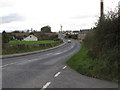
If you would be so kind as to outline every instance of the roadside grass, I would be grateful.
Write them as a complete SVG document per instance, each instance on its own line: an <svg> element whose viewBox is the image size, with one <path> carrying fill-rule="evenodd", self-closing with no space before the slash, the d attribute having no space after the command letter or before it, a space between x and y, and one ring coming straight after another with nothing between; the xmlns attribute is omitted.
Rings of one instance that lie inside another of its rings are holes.
<svg viewBox="0 0 120 90"><path fill-rule="evenodd" d="M68 66L74 69L78 72L84 75L85 75L96 78L108 80L118 82L118 74L117 76L116 72L109 72L110 70L110 68L106 65L103 63L107 63L99 59L94 59L94 60L87 55L88 51L88 50L83 44L82 42L82 47L78 53L77 53L73 56L66 62Z"/></svg>
<svg viewBox="0 0 120 90"><path fill-rule="evenodd" d="M50 43L54 43L56 41L50 40L44 40L40 41L9 41L9 44L43 44Z"/></svg>

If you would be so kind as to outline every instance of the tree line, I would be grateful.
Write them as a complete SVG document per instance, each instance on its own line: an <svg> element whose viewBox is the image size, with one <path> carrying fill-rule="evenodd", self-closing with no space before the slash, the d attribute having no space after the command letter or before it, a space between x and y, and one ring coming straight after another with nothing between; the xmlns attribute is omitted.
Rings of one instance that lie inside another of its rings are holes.
<svg viewBox="0 0 120 90"><path fill-rule="evenodd" d="M43 33L52 33L51 28L50 26L45 26L40 29L40 33L42 33L42 36L39 35L39 39L41 40L42 39L52 39L57 37L57 35L54 36L54 35L50 37L51 36L47 36L47 35ZM11 34L11 33L7 33L5 30L2 32L2 43L7 43L14 38L12 37L14 36L17 40L21 40L25 37L21 36L16 36ZM26 33L24 31L20 31L16 30L12 32L13 33ZM30 34L39 33L36 31L32 31L34 32L30 32Z"/></svg>

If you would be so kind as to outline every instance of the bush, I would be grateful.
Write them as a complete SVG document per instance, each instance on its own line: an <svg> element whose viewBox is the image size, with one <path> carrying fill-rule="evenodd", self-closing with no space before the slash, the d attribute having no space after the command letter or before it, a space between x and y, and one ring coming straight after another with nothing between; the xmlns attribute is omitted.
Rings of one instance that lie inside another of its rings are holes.
<svg viewBox="0 0 120 90"><path fill-rule="evenodd" d="M118 50L120 47L119 42L120 44L120 33L119 28L120 24L119 22L120 18L117 13L112 12L106 15L106 16L99 19L98 23L94 29L93 27L93 30L87 34L87 35L84 41L85 45L88 49L88 51L87 55L91 57L94 60L98 60L99 62L98 67L99 65L103 65L103 66L98 73L103 73L107 75L109 74L109 75L112 79L117 78L119 81L120 79L120 74L118 72L118 65L120 65L120 63L118 61L120 58L120 51Z"/></svg>
<svg viewBox="0 0 120 90"><path fill-rule="evenodd" d="M65 36L66 39L70 39L68 38L73 39L78 39L78 35L73 35L72 34Z"/></svg>

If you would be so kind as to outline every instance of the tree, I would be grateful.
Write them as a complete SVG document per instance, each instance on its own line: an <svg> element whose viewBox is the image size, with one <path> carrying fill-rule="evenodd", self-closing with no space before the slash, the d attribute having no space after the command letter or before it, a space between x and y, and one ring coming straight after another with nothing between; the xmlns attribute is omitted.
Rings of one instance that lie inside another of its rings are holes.
<svg viewBox="0 0 120 90"><path fill-rule="evenodd" d="M45 26L41 28L41 32L44 33L51 33L51 27L49 26Z"/></svg>
<svg viewBox="0 0 120 90"><path fill-rule="evenodd" d="M2 43L7 43L11 40L12 36L4 31L2 33Z"/></svg>
<svg viewBox="0 0 120 90"><path fill-rule="evenodd" d="M16 30L14 31L12 32L14 33L20 33L20 31Z"/></svg>

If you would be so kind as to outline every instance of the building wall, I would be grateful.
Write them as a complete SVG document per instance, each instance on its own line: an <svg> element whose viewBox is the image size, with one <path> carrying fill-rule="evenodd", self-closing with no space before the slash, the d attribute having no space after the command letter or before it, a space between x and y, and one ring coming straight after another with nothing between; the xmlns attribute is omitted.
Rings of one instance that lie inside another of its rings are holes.
<svg viewBox="0 0 120 90"><path fill-rule="evenodd" d="M84 40L86 35L87 34L78 34L78 39L80 40Z"/></svg>
<svg viewBox="0 0 120 90"><path fill-rule="evenodd" d="M33 35L29 35L29 36L23 39L23 41L38 41L38 38L37 37Z"/></svg>

